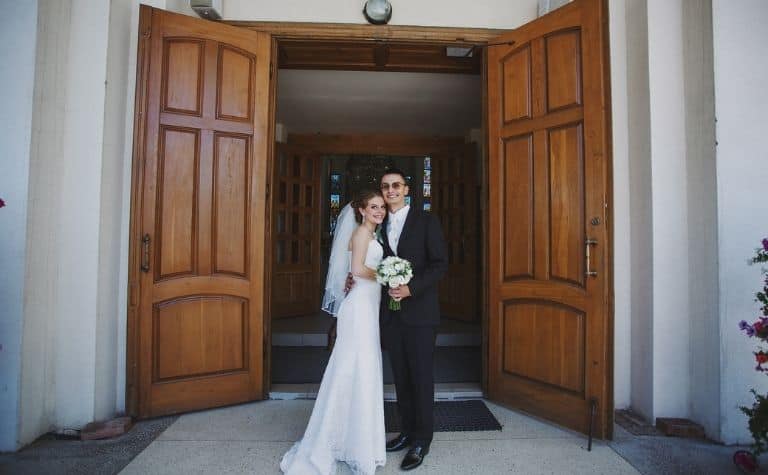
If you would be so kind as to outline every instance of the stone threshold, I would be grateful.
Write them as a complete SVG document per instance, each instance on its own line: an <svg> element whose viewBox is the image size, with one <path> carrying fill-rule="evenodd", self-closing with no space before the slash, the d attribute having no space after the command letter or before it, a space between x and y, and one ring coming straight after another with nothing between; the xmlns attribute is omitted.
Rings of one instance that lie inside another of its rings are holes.
<svg viewBox="0 0 768 475"><path fill-rule="evenodd" d="M482 389L479 383L437 383L435 386L435 401L452 400L483 399L483 394ZM319 384L273 384L269 395L269 399L274 400L283 400L316 399ZM395 389L393 384L388 384L384 386L384 398L387 402L396 400Z"/></svg>

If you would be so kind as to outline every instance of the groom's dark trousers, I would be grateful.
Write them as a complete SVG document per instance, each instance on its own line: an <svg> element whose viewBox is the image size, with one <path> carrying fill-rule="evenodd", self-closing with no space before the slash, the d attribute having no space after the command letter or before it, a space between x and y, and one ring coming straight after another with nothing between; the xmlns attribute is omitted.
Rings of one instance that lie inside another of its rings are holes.
<svg viewBox="0 0 768 475"><path fill-rule="evenodd" d="M429 447L433 436L433 412L434 390L433 360L437 326L441 323L438 294L438 283L449 266L446 245L439 222L435 216L412 207L408 212L400 237L396 255L411 262L414 276L408 285L412 295L401 301L401 309L397 311L388 310L389 298L385 288L382 293L380 318L384 347L388 352L394 376L399 412L401 416L402 432L410 437L413 443ZM388 220L385 220L383 233L384 257L395 255L389 244L387 236Z"/></svg>

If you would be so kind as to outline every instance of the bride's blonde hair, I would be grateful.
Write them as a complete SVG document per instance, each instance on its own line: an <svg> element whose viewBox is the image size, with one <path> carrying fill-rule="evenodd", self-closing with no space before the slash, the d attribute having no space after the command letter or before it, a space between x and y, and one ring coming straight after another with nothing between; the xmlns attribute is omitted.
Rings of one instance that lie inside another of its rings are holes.
<svg viewBox="0 0 768 475"><path fill-rule="evenodd" d="M367 189L359 192L355 198L351 203L352 207L355 211L355 219L358 223L362 223L362 216L358 210L366 208L370 200L376 197L384 198L381 192L377 190L371 189Z"/></svg>

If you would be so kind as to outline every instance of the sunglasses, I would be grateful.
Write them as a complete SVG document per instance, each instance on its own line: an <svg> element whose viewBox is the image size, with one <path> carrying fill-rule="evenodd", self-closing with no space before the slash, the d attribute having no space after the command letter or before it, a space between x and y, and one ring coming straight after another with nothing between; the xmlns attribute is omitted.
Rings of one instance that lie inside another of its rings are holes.
<svg viewBox="0 0 768 475"><path fill-rule="evenodd" d="M390 188L396 191L398 191L402 188L406 186L406 184L401 182L395 182L391 184L387 183L382 183L381 186L381 190L385 191L390 189Z"/></svg>

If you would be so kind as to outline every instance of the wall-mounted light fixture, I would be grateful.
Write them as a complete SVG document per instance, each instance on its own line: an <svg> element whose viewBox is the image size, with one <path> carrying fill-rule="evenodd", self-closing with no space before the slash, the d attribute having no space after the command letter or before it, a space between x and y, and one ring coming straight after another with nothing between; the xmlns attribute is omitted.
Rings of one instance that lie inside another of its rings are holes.
<svg viewBox="0 0 768 475"><path fill-rule="evenodd" d="M190 7L202 18L210 20L221 20L222 4L222 0L189 0Z"/></svg>
<svg viewBox="0 0 768 475"><path fill-rule="evenodd" d="M368 22L375 25L382 25L388 23L392 15L392 7L388 0L367 0L363 9L363 14Z"/></svg>

